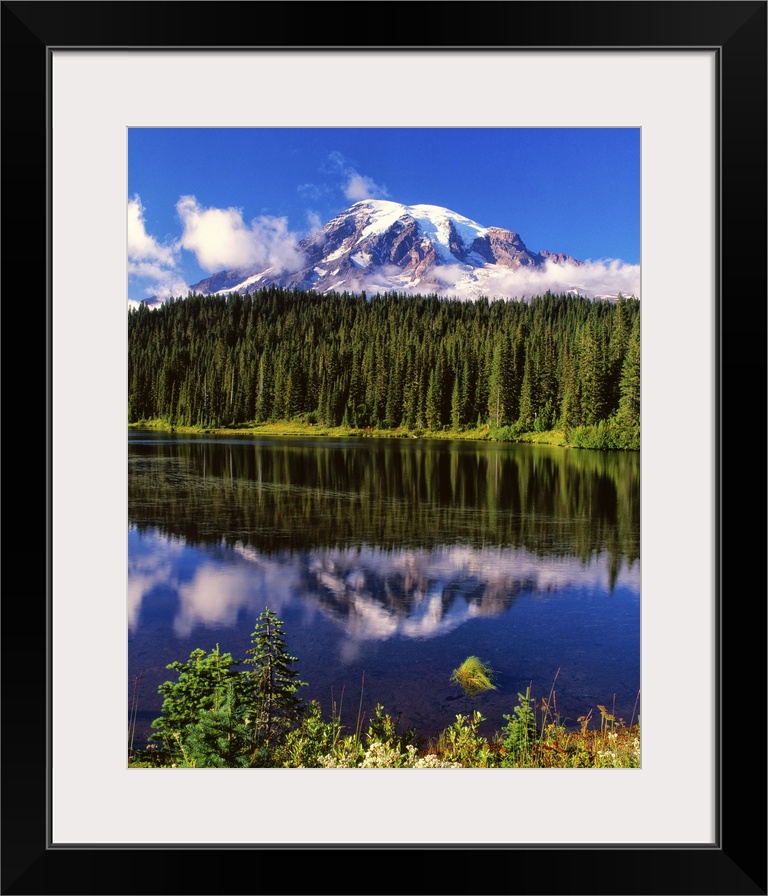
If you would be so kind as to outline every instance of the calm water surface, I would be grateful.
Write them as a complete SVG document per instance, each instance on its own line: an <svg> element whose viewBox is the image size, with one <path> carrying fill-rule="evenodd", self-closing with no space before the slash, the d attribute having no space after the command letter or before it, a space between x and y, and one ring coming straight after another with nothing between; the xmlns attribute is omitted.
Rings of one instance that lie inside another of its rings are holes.
<svg viewBox="0 0 768 896"><path fill-rule="evenodd" d="M528 685L536 698L548 697L554 681L557 710L568 725L603 704L628 722L639 713L640 665L639 454L579 451L540 446L410 440L259 439L252 437L179 436L129 430L128 700L139 704L134 747L142 747L161 706L157 685L176 675L164 667L173 660L186 660L193 649L216 647L244 658L257 617L267 605L284 620L287 645L303 681L302 698L318 700L328 716L334 703L344 723L354 728L359 711L371 716L377 704L425 737L434 737L461 713L482 711L486 735L498 731ZM470 700L450 680L451 672L471 653L488 662L497 673L498 689Z"/></svg>

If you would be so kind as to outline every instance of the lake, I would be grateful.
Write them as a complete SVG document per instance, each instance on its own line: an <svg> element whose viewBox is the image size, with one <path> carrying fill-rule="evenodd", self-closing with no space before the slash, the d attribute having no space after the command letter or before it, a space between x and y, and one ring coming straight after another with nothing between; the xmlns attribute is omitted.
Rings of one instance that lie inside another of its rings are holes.
<svg viewBox="0 0 768 896"><path fill-rule="evenodd" d="M590 712L599 726L599 703L628 723L640 713L640 458L636 452L598 452L519 444L408 439L259 438L251 436L181 435L128 430L128 707L138 705L133 748L142 748L162 705L157 685L176 676L165 665L188 658L192 649L216 647L243 659L259 614L268 606L285 622L286 645L302 680L301 697L318 700L328 718L333 707L350 731L380 703L404 731L412 726L423 738L434 738L460 715L479 710L486 719L480 730L489 736L500 730L527 686L536 700L553 695L559 717L571 727ZM468 655L477 655L495 670L498 688L470 700L449 677Z"/></svg>

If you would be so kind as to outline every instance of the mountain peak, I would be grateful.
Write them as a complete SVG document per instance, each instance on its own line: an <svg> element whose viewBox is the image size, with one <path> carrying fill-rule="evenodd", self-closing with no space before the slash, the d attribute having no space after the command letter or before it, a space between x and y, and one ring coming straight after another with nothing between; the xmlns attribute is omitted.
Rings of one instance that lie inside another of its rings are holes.
<svg viewBox="0 0 768 896"><path fill-rule="evenodd" d="M429 204L408 205L385 199L363 199L346 208L298 245L305 263L300 269L288 274L277 274L269 270L240 272L240 283L234 283L232 274L219 273L195 285L193 289L204 294L232 292L243 294L270 285L322 292L400 291L431 292L468 297L494 294L488 287L522 268L542 269L548 264L580 266L579 262L563 254L530 252L517 233L500 227L487 227L447 208Z"/></svg>

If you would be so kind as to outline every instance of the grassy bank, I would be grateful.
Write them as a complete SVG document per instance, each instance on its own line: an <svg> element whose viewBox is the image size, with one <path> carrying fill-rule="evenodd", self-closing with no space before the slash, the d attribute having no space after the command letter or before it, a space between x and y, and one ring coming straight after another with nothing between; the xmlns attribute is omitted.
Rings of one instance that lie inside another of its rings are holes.
<svg viewBox="0 0 768 896"><path fill-rule="evenodd" d="M300 419L274 421L237 426L204 427L200 426L174 426L162 420L152 419L129 424L129 428L193 434L238 435L268 437L320 437L344 439L365 438L490 441L512 441L569 447L564 434L556 430L545 432L512 432L509 427L498 430L487 424L459 429L443 428L437 430L423 429L410 430L400 427L394 429L329 426Z"/></svg>
<svg viewBox="0 0 768 896"><path fill-rule="evenodd" d="M250 762L244 755L239 762L226 761L223 750L219 756L195 749L193 739L181 751L150 745L149 749L129 753L128 768L252 767L295 768L640 768L640 724L617 719L603 706L596 707L599 725L592 726L593 711L581 717L575 730L563 725L546 699L537 704L527 695L518 695L518 704L509 715L504 715L505 725L490 738L479 733L479 726L486 720L479 710L467 715L460 715L434 740L425 743L414 730L399 732L397 722L378 704L373 719L346 729L339 718L323 721L321 707L315 700L307 706L304 719L270 750L260 750L258 762Z"/></svg>

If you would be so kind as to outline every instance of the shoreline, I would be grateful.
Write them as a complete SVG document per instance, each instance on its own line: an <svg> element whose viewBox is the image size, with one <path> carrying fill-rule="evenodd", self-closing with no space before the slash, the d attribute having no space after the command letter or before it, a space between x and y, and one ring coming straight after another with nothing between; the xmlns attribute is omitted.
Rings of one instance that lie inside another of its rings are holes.
<svg viewBox="0 0 768 896"><path fill-rule="evenodd" d="M437 430L420 429L410 430L402 428L390 429L368 428L364 429L340 426L335 427L293 420L258 423L241 426L175 426L159 420L146 420L128 424L129 429L151 430L172 433L279 437L302 436L347 439L391 439L465 441L485 441L498 443L513 442L548 445L567 448L574 447L566 442L564 434L558 431L522 433L515 439L495 437L489 424L462 430L445 429Z"/></svg>
<svg viewBox="0 0 768 896"><path fill-rule="evenodd" d="M249 436L254 437L319 437L335 439L392 439L462 441L481 441L497 443L539 445L572 449L631 452L639 453L640 445L639 426L632 431L621 430L613 421L602 421L593 426L578 427L569 434L569 439L561 429L538 432L518 430L515 426L493 427L488 423L456 430L447 426L437 430L423 429L410 430L400 427L394 429L370 428L363 429L346 426L331 426L300 419L253 423L235 426L177 426L158 419L128 422L129 429L142 429L168 433Z"/></svg>

